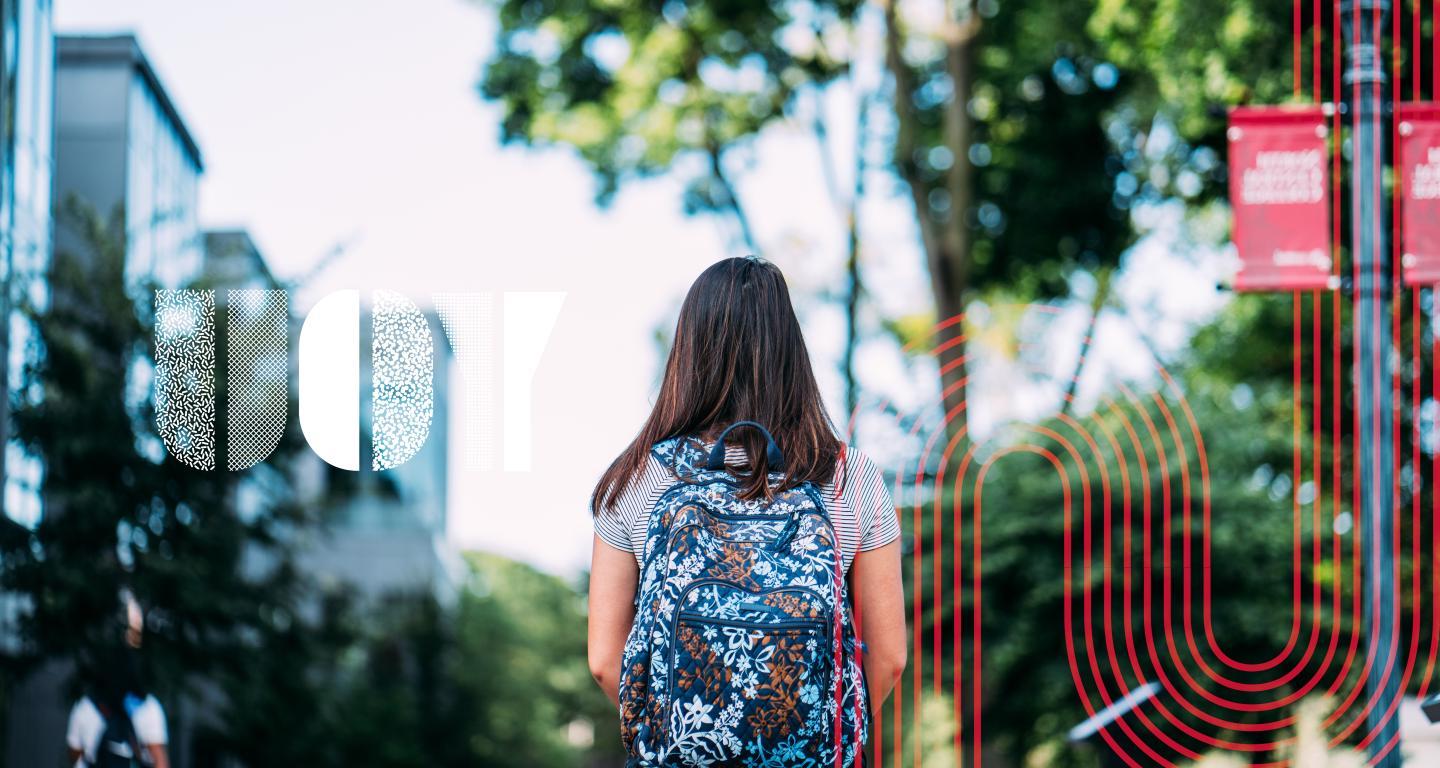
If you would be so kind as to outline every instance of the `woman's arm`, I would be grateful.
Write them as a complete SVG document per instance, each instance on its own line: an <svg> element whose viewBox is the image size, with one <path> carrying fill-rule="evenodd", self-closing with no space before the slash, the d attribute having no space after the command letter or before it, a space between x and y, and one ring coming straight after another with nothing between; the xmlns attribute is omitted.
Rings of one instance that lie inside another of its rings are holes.
<svg viewBox="0 0 1440 768"><path fill-rule="evenodd" d="M151 761L150 765L154 768L169 768L167 745L163 744L147 744L145 748L149 753Z"/></svg>
<svg viewBox="0 0 1440 768"><path fill-rule="evenodd" d="M869 652L863 657L872 713L876 710L889 695L906 666L907 636L905 620L900 544L898 540L873 550L858 552L849 572L850 592L863 629L862 638Z"/></svg>
<svg viewBox="0 0 1440 768"><path fill-rule="evenodd" d="M592 676L617 707L623 648L634 620L634 601L638 580L638 567L633 554L613 547L596 535L593 544L589 591L588 657Z"/></svg>

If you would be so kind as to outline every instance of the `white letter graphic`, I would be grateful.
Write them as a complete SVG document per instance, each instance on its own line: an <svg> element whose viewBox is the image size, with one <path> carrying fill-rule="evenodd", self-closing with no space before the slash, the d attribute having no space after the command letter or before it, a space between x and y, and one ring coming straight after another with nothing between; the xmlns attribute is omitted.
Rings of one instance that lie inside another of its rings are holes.
<svg viewBox="0 0 1440 768"><path fill-rule="evenodd" d="M336 468L358 471L360 458L359 425L359 351L360 293L355 290L341 290L327 295L316 304L303 324L299 340L299 419L305 438L317 455Z"/></svg>

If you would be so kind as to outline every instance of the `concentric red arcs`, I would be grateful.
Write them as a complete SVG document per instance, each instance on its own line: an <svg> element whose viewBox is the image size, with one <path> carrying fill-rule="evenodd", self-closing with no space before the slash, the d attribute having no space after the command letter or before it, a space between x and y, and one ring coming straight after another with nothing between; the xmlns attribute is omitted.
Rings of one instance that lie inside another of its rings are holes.
<svg viewBox="0 0 1440 768"><path fill-rule="evenodd" d="M905 531L908 614L912 634L909 667L891 700L876 713L871 765L917 765L945 750L983 766L987 645L1004 646L1003 628L985 625L985 524L1008 512L986 487L988 475L1009 457L1030 453L1053 472L1061 503L1061 548L1063 604L1052 625L1062 636L1074 694L1091 716L1148 682L1159 683L1160 694L1098 732L1107 746L1128 766L1178 766L1222 750L1278 768L1293 737L1294 705L1307 697L1325 696L1335 704L1324 724L1333 744L1349 741L1364 749L1376 737L1365 721L1373 706L1364 693L1369 675L1399 676L1402 689L1428 686L1440 646L1440 615L1412 621L1403 663L1398 642L1378 658L1362 623L1362 520L1349 532L1341 467L1304 448L1302 404L1318 410L1323 392L1343 392L1340 298L1313 293L1293 296L1292 358L1294 434L1288 493L1293 525L1288 640L1269 658L1252 662L1232 657L1211 615L1219 601L1248 599L1212 590L1212 568L1244 567L1212 557L1211 522L1226 515L1254 515L1254 510L1213 508L1206 433L1176 379L1157 361L1145 383L1111 386L1087 412L1062 412L978 441L967 434L969 396L944 416L958 426L948 431L936 407L929 415L902 414L890 401L863 403L850 418L852 429L862 414L887 414L889 432L910 446L895 476L893 492ZM942 371L965 371L949 388L969 390L966 334L984 330L957 317L935 325L923 343ZM1412 563L1422 559L1420 508L1397 500L1395 521L1408 508ZM1308 413L1317 439L1325 419L1340 436L1339 397L1330 409ZM1425 605L1419 567L1404 582L1396 564L1397 583L1409 582L1413 605ZM1383 614L1400 637L1401 599ZM1327 590L1313 577L1317 566L1335 569ZM1059 313L1052 305L1015 307L1029 313ZM1440 609L1440 578L1427 602ZM1306 346L1312 370L1301 371ZM1418 361L1418 330L1411 347ZM1394 561L1402 561L1398 536Z"/></svg>

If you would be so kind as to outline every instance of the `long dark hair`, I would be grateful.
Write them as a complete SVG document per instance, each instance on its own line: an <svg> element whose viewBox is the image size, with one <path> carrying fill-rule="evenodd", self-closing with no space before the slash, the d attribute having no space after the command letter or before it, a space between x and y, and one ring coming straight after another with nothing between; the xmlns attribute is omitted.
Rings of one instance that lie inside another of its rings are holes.
<svg viewBox="0 0 1440 768"><path fill-rule="evenodd" d="M719 430L738 420L755 420L770 430L783 452L785 477L779 488L788 488L805 481L824 483L834 476L842 446L826 413L784 277L777 267L756 257L723 259L705 270L691 287L683 303L655 407L636 437L602 475L591 496L592 510L611 509L645 464L653 443L677 436L715 437ZM727 444L743 445L750 460L749 472L743 475L742 499L771 494L763 436L755 429L740 429L727 437Z"/></svg>

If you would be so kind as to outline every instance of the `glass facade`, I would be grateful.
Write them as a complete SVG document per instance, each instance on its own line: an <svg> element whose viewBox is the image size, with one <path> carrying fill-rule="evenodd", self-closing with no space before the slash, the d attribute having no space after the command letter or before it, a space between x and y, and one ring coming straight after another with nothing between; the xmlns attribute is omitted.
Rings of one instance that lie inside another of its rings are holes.
<svg viewBox="0 0 1440 768"><path fill-rule="evenodd" d="M151 278L168 287L176 287L198 276L203 264L203 245L197 218L197 199L200 165L156 91L138 70L132 78L128 96L127 157L125 203L127 236L127 273L132 279Z"/></svg>
<svg viewBox="0 0 1440 768"><path fill-rule="evenodd" d="M136 305L148 305L154 300L148 289L150 280L165 288L180 288L199 276L203 266L203 243L198 221L198 188L202 165L199 151L133 34L60 36L56 40L55 114L56 166L53 198L58 211L65 211L57 221L55 252L83 255L93 251L68 212L97 216L108 225L121 211L126 244L125 273ZM147 353L130 360L126 400L137 416L150 394L154 367ZM137 437L137 449L156 462L164 461L166 453L157 435L145 432Z"/></svg>
<svg viewBox="0 0 1440 768"><path fill-rule="evenodd" d="M5 379L10 392L21 386L24 365L38 353L31 326L14 308L14 299L43 305L47 297L43 274L49 258L52 233L51 214L53 159L52 103L55 57L50 0L0 0L0 120L0 273L9 286L4 312L9 331ZM11 519L32 527L41 517L39 486L42 469L40 462L11 440L5 430L4 509Z"/></svg>
<svg viewBox="0 0 1440 768"><path fill-rule="evenodd" d="M203 265L203 243L198 221L198 188L202 165L199 150L133 35L122 34L106 36L60 36L57 40L57 70L55 83L56 159L55 201L58 209L88 211L108 222L121 209L127 245L126 272L132 284L151 278L165 287L176 288L199 276ZM83 253L91 248L69 225L69 217L61 217L56 250ZM136 294L137 301L150 301L149 297Z"/></svg>

